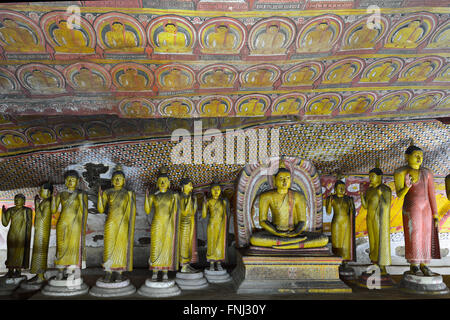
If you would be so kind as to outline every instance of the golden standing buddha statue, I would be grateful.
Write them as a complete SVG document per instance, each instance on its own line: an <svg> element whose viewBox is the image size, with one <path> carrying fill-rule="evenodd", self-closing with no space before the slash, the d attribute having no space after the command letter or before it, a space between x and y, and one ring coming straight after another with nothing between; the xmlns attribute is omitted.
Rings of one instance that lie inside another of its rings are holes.
<svg viewBox="0 0 450 320"><path fill-rule="evenodd" d="M331 225L332 251L337 255L342 257L344 270L348 261L352 261L355 257L354 229L355 209L353 198L346 195L345 183L339 180L335 183L334 190L335 188L335 193L328 196L325 202L326 212L329 216L333 211L333 217Z"/></svg>
<svg viewBox="0 0 450 320"><path fill-rule="evenodd" d="M118 165L113 172L111 180L113 187L104 192L99 188L97 208L100 213L104 213L107 206L108 208L108 213L105 224L104 233L104 243L103 266L106 273L103 282L124 281L122 274L123 271L133 271L133 265L134 230L136 213L136 197L134 192L125 189L125 174Z"/></svg>
<svg viewBox="0 0 450 320"><path fill-rule="evenodd" d="M34 238L32 255L31 268L30 272L37 275L27 282L34 285L35 284L43 283L45 280L44 274L47 269L48 252L50 237L52 215L51 210L51 200L53 189L53 185L49 183L44 183L40 189L39 195L36 195L34 202L35 202Z"/></svg>
<svg viewBox="0 0 450 320"><path fill-rule="evenodd" d="M291 249L309 248L324 247L328 242L328 237L324 235L305 231L307 223L306 218L306 213L307 207L306 200L303 194L297 191L290 189L291 183L291 172L286 168L283 160L281 160L280 167L274 176L274 180L276 189L263 192L259 198L259 223L263 230L256 232L250 237L250 245L284 250ZM269 221L269 209L273 217Z"/></svg>
<svg viewBox="0 0 450 320"><path fill-rule="evenodd" d="M209 212L209 219L207 227L207 249L206 258L209 263L210 261L210 271L215 271L215 264L218 272L223 270L221 263L225 261L227 245L229 209L229 204L227 199L221 197L222 190L220 185L217 183L213 183L210 190L211 194L211 198L209 198L203 203L202 212L202 218L205 220Z"/></svg>
<svg viewBox="0 0 450 320"><path fill-rule="evenodd" d="M30 245L32 221L32 210L25 206L25 196L22 194L17 194L14 198L14 206L7 209L3 204L1 213L3 226L6 227L10 224L7 236L7 257L5 263L8 270L6 277L9 278L16 278L21 277L21 269L27 269L29 265Z"/></svg>
<svg viewBox="0 0 450 320"><path fill-rule="evenodd" d="M58 270L57 280L62 280L69 275L65 272L68 268L85 268L86 258L86 251L85 242L86 228L88 209L88 199L86 193L77 189L79 181L79 174L74 170L68 170L64 175L65 184L68 190L57 194L56 192L53 193L51 207L52 214L56 213L60 205L62 209L56 225L56 240L57 244L55 266Z"/></svg>
<svg viewBox="0 0 450 320"><path fill-rule="evenodd" d="M188 272L196 272L196 270L189 264L194 263L198 260L197 249L196 224L197 198L192 196L193 187L192 182L189 178L185 177L180 182L181 189L180 200L180 245L179 243L180 251L180 256L181 272L185 273Z"/></svg>
<svg viewBox="0 0 450 320"><path fill-rule="evenodd" d="M152 281L157 281L158 273L162 271L162 281L168 281L168 271L174 271L178 270L179 256L179 241L178 237L179 221L179 195L169 190L170 184L166 168L162 167L160 171L157 181L158 192L150 195L146 191L145 202L145 212L149 215L154 205L154 213L151 225L151 238L149 266L152 271Z"/></svg>
<svg viewBox="0 0 450 320"><path fill-rule="evenodd" d="M390 237L390 212L392 191L388 186L382 183L382 172L378 167L370 170L369 175L370 182L369 187L365 193L360 192L361 200L361 204L363 208L367 209L367 216L366 220L369 239L369 255L371 262L377 265L380 269L382 274L387 274L386 267L391 264Z"/></svg>

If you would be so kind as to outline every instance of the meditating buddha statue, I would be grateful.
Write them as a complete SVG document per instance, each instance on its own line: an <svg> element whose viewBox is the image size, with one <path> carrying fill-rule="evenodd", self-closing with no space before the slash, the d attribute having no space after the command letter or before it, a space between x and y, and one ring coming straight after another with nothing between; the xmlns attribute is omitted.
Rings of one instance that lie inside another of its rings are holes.
<svg viewBox="0 0 450 320"><path fill-rule="evenodd" d="M256 40L254 54L283 54L286 52L286 48L283 47L284 42L285 44L286 39L285 35L280 31L280 27L276 24L269 24L266 29L266 31L259 36Z"/></svg>
<svg viewBox="0 0 450 320"><path fill-rule="evenodd" d="M313 82L312 80L315 74L313 70L310 67L306 66L294 72L289 76L288 81L284 84L294 86L304 84L310 84Z"/></svg>
<svg viewBox="0 0 450 320"><path fill-rule="evenodd" d="M272 111L272 115L277 115L294 114L298 112L299 105L300 103L298 102L296 97L289 97L284 101L278 104L277 109Z"/></svg>
<svg viewBox="0 0 450 320"><path fill-rule="evenodd" d="M317 25L313 30L307 33L301 46L297 51L300 52L318 52L327 51L331 49L331 42L333 37L333 33L329 26L329 23L323 22Z"/></svg>
<svg viewBox="0 0 450 320"><path fill-rule="evenodd" d="M66 20L61 20L58 24L58 29L55 29L53 33L54 38L57 44L54 48L56 52L73 53L91 53L95 52L95 49L87 46L87 42L82 32L73 28L69 28Z"/></svg>
<svg viewBox="0 0 450 320"><path fill-rule="evenodd" d="M205 116L224 116L227 109L227 105L220 100L218 99L213 99L206 104L205 103L203 114Z"/></svg>
<svg viewBox="0 0 450 320"><path fill-rule="evenodd" d="M188 76L184 74L181 70L177 68L173 68L173 69L169 71L167 75L164 76L163 81L163 85L162 89L167 90L181 90L189 88L190 84Z"/></svg>
<svg viewBox="0 0 450 320"><path fill-rule="evenodd" d="M16 52L40 52L45 51L44 47L37 44L31 32L25 28L20 26L17 22L9 18L5 18L2 22L3 26L0 29L0 34L3 41L7 44L4 47L5 51Z"/></svg>
<svg viewBox="0 0 450 320"><path fill-rule="evenodd" d="M312 104L310 108L306 113L306 114L311 115L326 115L331 114L334 105L330 98L324 98Z"/></svg>
<svg viewBox="0 0 450 320"><path fill-rule="evenodd" d="M261 101L257 98L252 98L247 102L242 104L242 105L239 109L238 115L243 116L262 115L264 111L264 104L260 102Z"/></svg>
<svg viewBox="0 0 450 320"><path fill-rule="evenodd" d="M210 53L237 53L237 50L233 50L236 38L234 34L229 31L229 27L223 24L216 27L216 30L207 37L207 43L208 47L202 50L205 52Z"/></svg>
<svg viewBox="0 0 450 320"><path fill-rule="evenodd" d="M378 35L378 31L374 28L370 28L368 23L364 23L362 27L351 35L348 40L348 45L343 48L346 49L362 49L373 48L375 44L374 41Z"/></svg>
<svg viewBox="0 0 450 320"><path fill-rule="evenodd" d="M212 87L210 88L219 87L231 87L233 83L230 83L230 76L226 73L225 73L223 69L216 69L211 73L206 75L204 79L204 82L203 87Z"/></svg>
<svg viewBox="0 0 450 320"><path fill-rule="evenodd" d="M406 72L404 76L398 79L398 81L415 81L413 82L421 81L425 81L430 75L433 71L434 67L431 61L425 61L423 62L418 64L413 67Z"/></svg>
<svg viewBox="0 0 450 320"><path fill-rule="evenodd" d="M349 114L362 113L366 111L370 101L366 96L360 96L355 100L350 102L346 105L345 110L341 113Z"/></svg>
<svg viewBox="0 0 450 320"><path fill-rule="evenodd" d="M97 74L85 67L81 67L83 68L80 68L79 72L74 75L73 79L77 86L77 89L85 91L106 90L103 79Z"/></svg>
<svg viewBox="0 0 450 320"><path fill-rule="evenodd" d="M154 48L155 52L180 53L188 52L192 49L186 46L186 35L182 32L178 32L178 27L173 23L169 22L164 25L164 31L159 33L157 36L157 46L158 47Z"/></svg>
<svg viewBox="0 0 450 320"><path fill-rule="evenodd" d="M272 72L269 71L271 70L266 69L262 68L264 69L259 69L249 72L247 78L245 82L245 86L250 87L263 87L272 86Z"/></svg>
<svg viewBox="0 0 450 320"><path fill-rule="evenodd" d="M380 65L375 67L368 72L366 76L362 80L361 78L361 82L387 82L391 79L391 75L394 70L395 72L395 67L391 61L386 61Z"/></svg>
<svg viewBox="0 0 450 320"><path fill-rule="evenodd" d="M180 101L173 101L172 103L165 108L165 114L175 117L185 117L189 116L189 107L185 104Z"/></svg>
<svg viewBox="0 0 450 320"><path fill-rule="evenodd" d="M132 32L127 30L124 24L118 21L112 23L110 31L106 32L105 37L106 43L109 48L108 51L141 51L143 48L137 47L138 43L135 34Z"/></svg>
<svg viewBox="0 0 450 320"><path fill-rule="evenodd" d="M401 28L394 34L391 41L386 44L385 47L390 48L414 48L418 46L417 42L423 35L425 31L421 26L421 20L415 20L411 22L406 26Z"/></svg>
<svg viewBox="0 0 450 320"><path fill-rule="evenodd" d="M147 83L146 79L143 75L139 74L137 69L131 68L127 68L124 72L124 73L120 75L118 79L121 86L119 89L124 90L136 91L140 91L146 89L147 89Z"/></svg>
<svg viewBox="0 0 450 320"><path fill-rule="evenodd" d="M261 193L259 199L259 224L264 230L253 233L250 239L250 243L254 246L267 247L277 249L290 249L309 248L324 247L328 242L328 237L322 234L306 232L306 211L307 209L305 196L297 191L290 189L291 183L291 173L285 166L284 162L281 162L279 170L274 176L276 189ZM269 209L273 217L269 221Z"/></svg>
<svg viewBox="0 0 450 320"><path fill-rule="evenodd" d="M351 63L346 63L332 70L329 74L327 78L322 82L325 83L337 84L340 83L346 83L351 82L354 76L354 70Z"/></svg>

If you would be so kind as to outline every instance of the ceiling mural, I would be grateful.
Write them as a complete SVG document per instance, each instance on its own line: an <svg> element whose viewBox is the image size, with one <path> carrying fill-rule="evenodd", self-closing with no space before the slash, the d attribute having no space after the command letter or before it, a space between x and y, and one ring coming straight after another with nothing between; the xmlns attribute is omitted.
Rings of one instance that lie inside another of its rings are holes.
<svg viewBox="0 0 450 320"><path fill-rule="evenodd" d="M450 10L443 1L433 1L433 8L418 0L368 1L362 0L336 1L294 0L212 1L111 0L107 1L85 1L0 4L0 113L7 115L116 115L121 118L214 117L239 117L292 115L302 120L323 121L370 119L400 119L448 117L450 108L449 90L450 76ZM11 134L2 139L18 147L31 137ZM50 143L60 133L48 131L40 140ZM366 8L371 4L380 5L380 14L375 18ZM80 14L74 17L74 12L66 9L71 5L79 6ZM85 135L84 131L74 130L68 136Z"/></svg>

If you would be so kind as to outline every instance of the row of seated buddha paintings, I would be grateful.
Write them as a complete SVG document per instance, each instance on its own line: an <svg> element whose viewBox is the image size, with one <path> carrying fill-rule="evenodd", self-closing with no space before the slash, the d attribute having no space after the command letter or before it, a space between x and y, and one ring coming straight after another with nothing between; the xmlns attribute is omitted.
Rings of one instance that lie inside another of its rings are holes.
<svg viewBox="0 0 450 320"><path fill-rule="evenodd" d="M342 273L348 272L348 262L355 261L355 236L354 231L355 207L353 198L346 194L345 183L339 180L335 183L334 192L321 201L319 177L310 162L293 157L281 157L270 174L262 175L262 170L267 173L274 164L246 166L238 177L235 220L236 245L242 247L243 240L255 255L297 253L306 250L326 247L330 239L319 230L313 232L325 205L327 215L333 213L331 229L331 253L342 258ZM80 177L76 170L68 170L64 176L66 190L58 193L49 182L44 183L35 199L34 238L30 271L37 276L24 282L21 271L30 267L30 250L33 209L24 206L26 198L21 194L15 196L13 208L2 207L2 225L10 226L7 239L7 273L2 279L23 282L23 288L40 289L47 281L44 274L48 267L48 250L52 216L62 207L56 226L56 252L55 265L59 273L43 290L52 296L61 289L61 282L72 280L73 273L67 273L68 268L85 268L86 254L85 240L88 209L87 193L78 188ZM157 177L156 192L145 191L144 211L148 214L153 213L150 230L150 249L149 266L153 276L140 289L144 296L156 288L174 287L175 282L169 282L168 271L180 271L179 280L199 280L203 276L191 265L197 262L196 228L197 198L192 195L193 183L185 172L180 182L181 192L172 191L167 168L162 166ZM431 259L439 259L439 240L437 236L439 224L432 171L422 166L423 150L411 144L404 153L408 164L395 170L394 175L396 195L404 199L403 216L405 233L406 259L411 265L409 275L429 277L435 276L428 266ZM136 212L136 193L125 188L126 178L121 166L117 166L111 176L111 188L104 190L99 186L96 206L99 213L107 213L104 230L103 266L106 275L98 281L96 286L115 290L123 287L107 286L112 283L124 283L125 287L131 285L122 272L133 270L133 249ZM385 282L390 281L386 269L390 264L390 205L392 190L382 182L383 173L378 164L369 173L370 184L367 190L360 193L362 206L367 209L367 228L369 236L371 262L379 266ZM214 279L231 280L222 265L226 258L230 203L223 195L220 182L210 184L210 195L201 205L201 218L208 218L206 258L210 265L206 274ZM450 192L450 174L446 178L447 198ZM79 280L78 290L86 294L86 289ZM422 232L410 232L410 228L420 228ZM256 213L256 221L247 221Z"/></svg>
<svg viewBox="0 0 450 320"><path fill-rule="evenodd" d="M273 64L265 63L248 67L241 71L229 64L212 64L196 70L187 65L172 63L162 65L153 70L146 65L131 62L119 63L115 65L104 65L88 62L80 62L64 66L52 66L40 63L31 63L19 66L0 67L0 94L17 94L25 91L32 95L61 95L73 92L87 93L92 92L143 92L152 94L189 91L208 92L283 89L329 87L365 86L410 85L436 84L437 85L448 84L450 80L450 67L441 56L425 56L410 61L396 57L390 57L367 61L354 56L325 64L319 61L304 62L283 68Z"/></svg>
<svg viewBox="0 0 450 320"><path fill-rule="evenodd" d="M402 17L391 17L381 14L379 22L368 21L369 16L361 16L355 21L346 24L341 16L330 14L307 18L272 17L259 20L250 17L245 22L229 17L220 17L208 19L204 22L198 17L186 18L175 15L158 16L154 18L141 14L136 18L130 15L114 12L98 15L88 13L81 16L78 25L74 23L69 14L63 11L53 11L40 16L36 13L23 14L12 10L0 10L0 44L6 53L50 53L62 56L72 54L95 55L113 53L152 54L202 54L239 55L246 51L248 56L284 55L291 53L305 54L363 50L376 51L380 49L449 49L450 23L439 24L437 15L426 12L409 13Z"/></svg>

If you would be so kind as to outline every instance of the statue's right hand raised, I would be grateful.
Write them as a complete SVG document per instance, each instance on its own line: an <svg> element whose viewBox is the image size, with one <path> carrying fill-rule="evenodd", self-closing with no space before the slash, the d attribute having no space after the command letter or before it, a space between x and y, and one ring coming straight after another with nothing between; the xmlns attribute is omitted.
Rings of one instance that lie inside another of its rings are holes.
<svg viewBox="0 0 450 320"><path fill-rule="evenodd" d="M408 189L409 188L412 186L412 178L410 174L408 172L405 176L405 185Z"/></svg>

